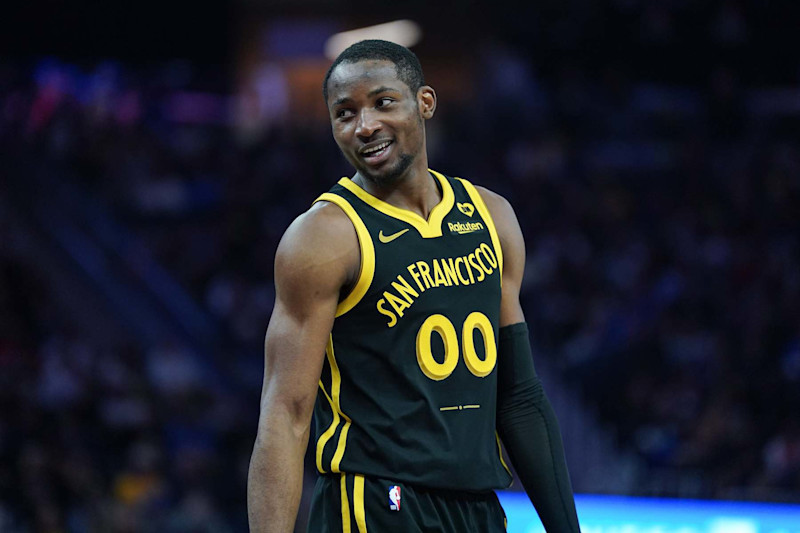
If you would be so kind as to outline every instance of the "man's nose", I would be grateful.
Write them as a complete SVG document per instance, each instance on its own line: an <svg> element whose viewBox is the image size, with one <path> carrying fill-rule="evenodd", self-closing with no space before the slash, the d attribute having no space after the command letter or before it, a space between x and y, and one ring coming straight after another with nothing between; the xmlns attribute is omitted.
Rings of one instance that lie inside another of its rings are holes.
<svg viewBox="0 0 800 533"><path fill-rule="evenodd" d="M381 127L380 123L377 119L376 115L372 109L364 109L359 113L358 120L355 131L356 135L364 139L370 139Z"/></svg>

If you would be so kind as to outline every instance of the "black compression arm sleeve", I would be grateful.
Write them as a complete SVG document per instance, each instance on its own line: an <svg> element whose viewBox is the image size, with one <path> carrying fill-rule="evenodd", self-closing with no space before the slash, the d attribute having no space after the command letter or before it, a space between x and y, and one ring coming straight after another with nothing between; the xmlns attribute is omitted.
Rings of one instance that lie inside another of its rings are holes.
<svg viewBox="0 0 800 533"><path fill-rule="evenodd" d="M559 428L554 412L535 371L526 323L519 323L501 328L499 336L497 429L517 473L547 532L570 532L579 533L579 526Z"/></svg>

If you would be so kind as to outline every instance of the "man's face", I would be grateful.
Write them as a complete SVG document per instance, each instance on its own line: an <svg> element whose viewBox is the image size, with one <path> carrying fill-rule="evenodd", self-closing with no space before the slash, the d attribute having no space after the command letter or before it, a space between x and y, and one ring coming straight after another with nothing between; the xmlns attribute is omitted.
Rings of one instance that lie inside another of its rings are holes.
<svg viewBox="0 0 800 533"><path fill-rule="evenodd" d="M390 185L401 178L425 148L425 134L421 108L426 104L398 77L393 62L380 60L365 60L354 63L342 63L335 68L328 81L328 104L334 138L343 154L361 175L380 186Z"/></svg>

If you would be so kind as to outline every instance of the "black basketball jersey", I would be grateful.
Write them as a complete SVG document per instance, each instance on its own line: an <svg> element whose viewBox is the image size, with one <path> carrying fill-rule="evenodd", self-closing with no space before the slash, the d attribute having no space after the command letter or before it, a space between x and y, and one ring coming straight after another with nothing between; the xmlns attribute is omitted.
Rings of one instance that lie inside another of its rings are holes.
<svg viewBox="0 0 800 533"><path fill-rule="evenodd" d="M316 463L319 473L355 473L435 488L480 491L509 486L512 478L503 460L495 427L497 342L501 291L502 252L492 219L478 192L469 182L430 171L443 196L427 220L410 211L397 208L367 193L349 178L343 178L329 191L316 200L337 204L351 220L357 232L361 253L361 269L355 286L339 304L328 344L315 407Z"/></svg>

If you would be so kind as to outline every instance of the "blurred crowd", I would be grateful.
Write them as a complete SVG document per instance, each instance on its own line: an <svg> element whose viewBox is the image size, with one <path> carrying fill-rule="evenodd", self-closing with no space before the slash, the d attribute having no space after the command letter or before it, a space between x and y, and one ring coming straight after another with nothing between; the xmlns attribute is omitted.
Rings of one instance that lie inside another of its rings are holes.
<svg viewBox="0 0 800 533"><path fill-rule="evenodd" d="M31 273L31 266L5 246L0 249L0 425L0 532L79 532L90 531L141 532L243 531L247 530L243 493L253 429L252 421L239 416L236 400L217 393L200 379L198 364L184 346L169 342L148 348L125 342L108 345L94 343L90 334L74 329L68 317L59 315L46 282ZM0 236L4 245L15 238L2 228Z"/></svg>
<svg viewBox="0 0 800 533"><path fill-rule="evenodd" d="M753 86L738 79L736 70L720 64L694 85L661 85L640 79L618 64L591 73L569 64L545 78L511 48L487 45L475 60L474 96L460 104L443 103L429 127L430 166L504 193L516 209L528 247L522 306L532 330L536 357L548 359L588 409L613 431L619 449L633 450L648 467L642 477L678 480L657 495L800 501L800 212L800 146L796 138L800 90ZM17 153L17 175L4 177L7 188L29 168L43 164L54 180L69 180L91 197L99 198L224 330L231 352L260 366L262 338L273 303L272 260L280 236L290 221L348 170L325 124L293 119L273 106L254 117L243 112L244 98L219 85L218 76L178 62L147 70L106 63L80 66L49 59L38 64L0 68L0 138L4 150ZM245 531L245 480L257 417L260 376L234 384L231 391L209 386L192 349L176 338L149 346L131 341L102 345L51 308L49 286L7 244L14 239L10 212L0 212L0 531ZM279 99L289 99L279 67L271 66L263 90Z"/></svg>

